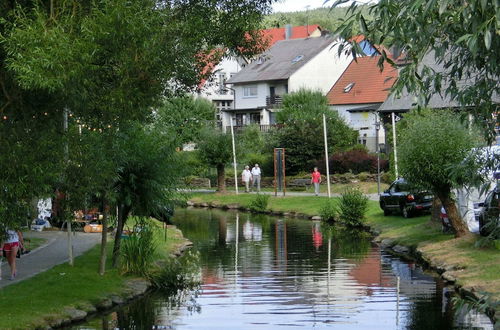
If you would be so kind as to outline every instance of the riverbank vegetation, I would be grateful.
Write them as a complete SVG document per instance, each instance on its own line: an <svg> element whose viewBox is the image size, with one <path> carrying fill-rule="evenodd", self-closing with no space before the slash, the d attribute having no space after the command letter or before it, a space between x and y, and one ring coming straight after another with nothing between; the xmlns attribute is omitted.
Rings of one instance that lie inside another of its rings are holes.
<svg viewBox="0 0 500 330"><path fill-rule="evenodd" d="M476 292L481 291L489 292L494 299L500 299L500 280L497 276L500 272L500 251L494 248L477 248L475 244L479 237L472 234L457 239L451 234L444 234L441 229L441 223L430 221L430 215L426 214L412 218L406 219L399 215L384 216L377 201L368 201L368 209L366 215L366 224L379 233L378 240L387 240L392 245L398 244L406 246L415 251L423 253L424 259L431 261L435 265L447 269L456 280L457 285L462 286ZM327 199L326 197L302 196L276 197L272 196L269 201L268 211L277 212L299 213L308 216L319 215L322 207ZM246 206L255 196L250 194L228 194L224 195L218 194L194 194L190 201L215 205L237 205Z"/></svg>
<svg viewBox="0 0 500 330"><path fill-rule="evenodd" d="M87 252L74 260L74 267L64 263L23 281L0 289L0 308L2 312L0 319L0 329L27 329L46 324L54 320L68 318L65 311L69 308L85 309L114 294L121 295L127 288L126 283L136 277L129 275L123 275L121 269L108 267L106 273L102 276L97 273L97 263L100 253L100 246L96 246ZM157 259L161 260L175 251L185 241L180 231L169 225L166 241L163 231L155 231L155 238L158 242ZM109 267L111 262L112 245L108 245L107 250Z"/></svg>

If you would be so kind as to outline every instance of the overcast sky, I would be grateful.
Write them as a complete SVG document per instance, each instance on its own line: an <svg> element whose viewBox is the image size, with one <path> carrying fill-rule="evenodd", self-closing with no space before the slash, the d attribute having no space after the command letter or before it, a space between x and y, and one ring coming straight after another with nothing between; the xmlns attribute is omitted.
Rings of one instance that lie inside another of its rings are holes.
<svg viewBox="0 0 500 330"><path fill-rule="evenodd" d="M304 11L308 8L305 6L309 6L309 9L319 8L324 6L327 7L331 6L336 0L330 0L324 5L325 0L279 0L279 2L273 4L273 12L287 12L300 11ZM357 1L365 3L372 0L359 0Z"/></svg>

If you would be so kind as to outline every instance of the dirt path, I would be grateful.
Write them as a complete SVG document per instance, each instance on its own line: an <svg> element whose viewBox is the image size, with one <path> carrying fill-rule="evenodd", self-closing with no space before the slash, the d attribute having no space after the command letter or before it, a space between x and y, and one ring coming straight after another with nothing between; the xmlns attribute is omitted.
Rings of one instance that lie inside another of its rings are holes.
<svg viewBox="0 0 500 330"><path fill-rule="evenodd" d="M17 276L15 280L10 280L10 269L4 257L1 264L1 272L2 278L0 281L0 288L24 280L49 269L68 260L67 233L58 231L50 231L38 232L30 231L23 234L27 238L34 237L47 239L47 243L34 250L27 254L21 256L17 261ZM100 241L101 233L87 233L77 232L73 234L73 252L75 257L82 254L94 246Z"/></svg>

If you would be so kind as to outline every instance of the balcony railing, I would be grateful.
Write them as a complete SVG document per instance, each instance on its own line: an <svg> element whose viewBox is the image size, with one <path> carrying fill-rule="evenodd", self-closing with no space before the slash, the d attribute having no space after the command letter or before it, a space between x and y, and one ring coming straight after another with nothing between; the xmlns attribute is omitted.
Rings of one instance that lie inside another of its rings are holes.
<svg viewBox="0 0 500 330"><path fill-rule="evenodd" d="M269 108L280 108L282 105L282 96L276 95L274 96L267 96L266 99L266 106Z"/></svg>
<svg viewBox="0 0 500 330"><path fill-rule="evenodd" d="M271 128L277 126L275 125L259 125L260 131L263 132L268 132ZM241 132L245 127L250 126L248 125L237 125L232 127L235 133ZM226 126L226 132L230 132L231 128L231 126Z"/></svg>

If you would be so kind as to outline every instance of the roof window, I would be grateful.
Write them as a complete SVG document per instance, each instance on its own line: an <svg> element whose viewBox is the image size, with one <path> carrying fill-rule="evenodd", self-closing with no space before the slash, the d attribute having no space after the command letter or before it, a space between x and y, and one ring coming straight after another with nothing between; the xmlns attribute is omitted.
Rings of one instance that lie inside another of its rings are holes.
<svg viewBox="0 0 500 330"><path fill-rule="evenodd" d="M355 84L356 83L352 82L350 83L344 87L343 91L345 92L343 93L349 93L354 86Z"/></svg>
<svg viewBox="0 0 500 330"><path fill-rule="evenodd" d="M298 55L294 58L293 58L291 62L292 62L292 64L296 63L300 61L304 58L304 55Z"/></svg>

